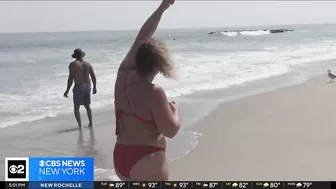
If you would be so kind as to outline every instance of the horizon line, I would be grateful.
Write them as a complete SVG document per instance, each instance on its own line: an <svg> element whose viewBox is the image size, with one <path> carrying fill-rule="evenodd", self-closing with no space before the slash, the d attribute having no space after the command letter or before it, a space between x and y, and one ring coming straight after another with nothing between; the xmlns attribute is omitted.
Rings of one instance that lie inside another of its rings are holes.
<svg viewBox="0 0 336 189"><path fill-rule="evenodd" d="M168 30L173 30L192 29L207 29L226 28L232 28L237 27L235 28L250 27L267 27L286 26L293 26L312 25L329 25L336 24L336 22L329 22L327 23L309 23L299 24L295 24L267 25L248 25L228 26L218 26L198 27L192 27L172 28L158 28L157 31ZM104 32L115 31L113 32L120 31L137 31L140 29L100 29L98 30L67 30L51 31L53 30L47 31L34 31L14 32L0 32L0 34L29 34L48 33L66 33L85 32ZM280 28L283 29L285 28Z"/></svg>

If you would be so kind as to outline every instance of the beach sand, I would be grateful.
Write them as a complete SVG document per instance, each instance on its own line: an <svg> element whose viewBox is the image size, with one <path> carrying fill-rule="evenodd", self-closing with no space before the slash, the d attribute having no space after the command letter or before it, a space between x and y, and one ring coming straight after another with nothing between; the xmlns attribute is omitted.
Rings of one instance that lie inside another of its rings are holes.
<svg viewBox="0 0 336 189"><path fill-rule="evenodd" d="M255 95L224 103L196 125L185 129L181 133L190 131L200 133L198 146L187 155L175 161L170 162L170 180L307 180L336 180L335 167L336 169L336 127L333 123L336 101L336 83L327 83L327 76L320 76L310 80L306 83L295 86L278 89L267 93ZM113 159L112 154L115 142L114 131L114 114L113 107L98 110L94 110L94 130L84 128L82 133L78 130L72 113L9 127L2 130L0 144L0 169L4 170L4 157L69 156L93 156L95 160L95 180L115 180L113 168ZM83 108L82 113L83 125L88 122ZM177 149L167 147L168 155ZM184 134L172 140L176 143ZM4 179L4 172L0 172L0 178Z"/></svg>
<svg viewBox="0 0 336 189"><path fill-rule="evenodd" d="M248 181L257 180L336 180L335 170L336 166L336 126L334 122L336 111L336 83L327 83L327 76L320 76L310 80L306 83L299 85L280 89L267 93L256 95L225 103L199 123L195 129L203 134L196 149L182 159L170 163L170 180L244 180Z"/></svg>
<svg viewBox="0 0 336 189"><path fill-rule="evenodd" d="M84 107L82 110L82 122L84 126L82 130L79 130L74 119L73 114L67 114L56 117L49 118L4 128L2 133L0 135L1 139L0 144L0 170L4 170L5 157L52 157L56 156L65 157L71 157L75 156L80 157L85 156L94 157L95 159L96 174L94 179L101 180L113 180L114 171L112 170L113 166L113 158L112 154L115 142L114 131L114 112L111 106L110 108L105 108L104 111L94 111L94 129L89 129L86 125L88 122ZM4 180L4 172L0 172L0 180Z"/></svg>

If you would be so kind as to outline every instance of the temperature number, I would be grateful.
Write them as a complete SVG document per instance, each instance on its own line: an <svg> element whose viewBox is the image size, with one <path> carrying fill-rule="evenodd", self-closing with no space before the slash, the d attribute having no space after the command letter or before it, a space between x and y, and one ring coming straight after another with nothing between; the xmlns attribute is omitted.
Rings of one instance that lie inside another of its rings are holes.
<svg viewBox="0 0 336 189"><path fill-rule="evenodd" d="M311 182L303 182L303 188L308 188L313 184Z"/></svg>
<svg viewBox="0 0 336 189"><path fill-rule="evenodd" d="M117 182L116 184L115 182L115 187L117 188L121 188L126 184L122 182Z"/></svg>
<svg viewBox="0 0 336 189"><path fill-rule="evenodd" d="M157 185L157 183L155 182L149 182L148 184L148 188L155 188Z"/></svg>
<svg viewBox="0 0 336 189"><path fill-rule="evenodd" d="M180 184L179 182L179 187L182 188L186 188L188 185L189 184L185 182L181 182Z"/></svg>
<svg viewBox="0 0 336 189"><path fill-rule="evenodd" d="M272 188L278 188L280 185L280 183L276 182L274 183L270 183L269 187Z"/></svg>
<svg viewBox="0 0 336 189"><path fill-rule="evenodd" d="M243 183L239 183L238 187L241 188L247 188L248 184L247 182L241 182Z"/></svg>
<svg viewBox="0 0 336 189"><path fill-rule="evenodd" d="M217 184L219 183L214 182L210 182L209 184L209 188L214 188L219 185Z"/></svg>

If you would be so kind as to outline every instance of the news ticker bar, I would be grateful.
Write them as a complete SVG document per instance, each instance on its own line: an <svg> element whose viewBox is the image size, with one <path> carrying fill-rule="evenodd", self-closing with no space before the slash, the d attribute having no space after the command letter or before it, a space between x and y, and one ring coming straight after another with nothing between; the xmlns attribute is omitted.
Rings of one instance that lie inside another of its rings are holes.
<svg viewBox="0 0 336 189"><path fill-rule="evenodd" d="M259 181L255 182L233 181L219 181L199 182L195 181L191 182L187 181L183 182L140 182L113 182L109 181L81 182L68 182L70 181L62 182L23 182L5 181L1 181L0 188L13 189L39 189L43 188L54 189L58 189L62 188L71 189L75 188L78 189L116 189L114 188L123 189L154 189L158 188L167 189L182 189L186 188L201 189L277 189L275 188L284 189L332 189L336 188L336 182L307 182L301 181L293 182L295 181L277 182L266 182Z"/></svg>

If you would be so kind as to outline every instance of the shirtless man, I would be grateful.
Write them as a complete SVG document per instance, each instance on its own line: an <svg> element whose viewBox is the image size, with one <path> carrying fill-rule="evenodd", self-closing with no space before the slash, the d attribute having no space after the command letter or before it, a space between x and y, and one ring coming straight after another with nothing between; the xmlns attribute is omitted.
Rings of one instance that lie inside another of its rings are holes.
<svg viewBox="0 0 336 189"><path fill-rule="evenodd" d="M93 69L90 63L83 60L85 53L80 49L75 49L72 57L77 60L70 63L69 68L69 74L67 82L67 87L64 93L64 97L68 98L68 94L74 80L75 84L73 91L73 97L74 111L75 117L80 129L82 127L81 120L80 111L80 107L82 104L86 108L87 114L89 121L89 127L93 127L92 116L92 112L90 107L91 99L91 83L90 76L93 84L93 94L97 94L96 83L96 77Z"/></svg>

